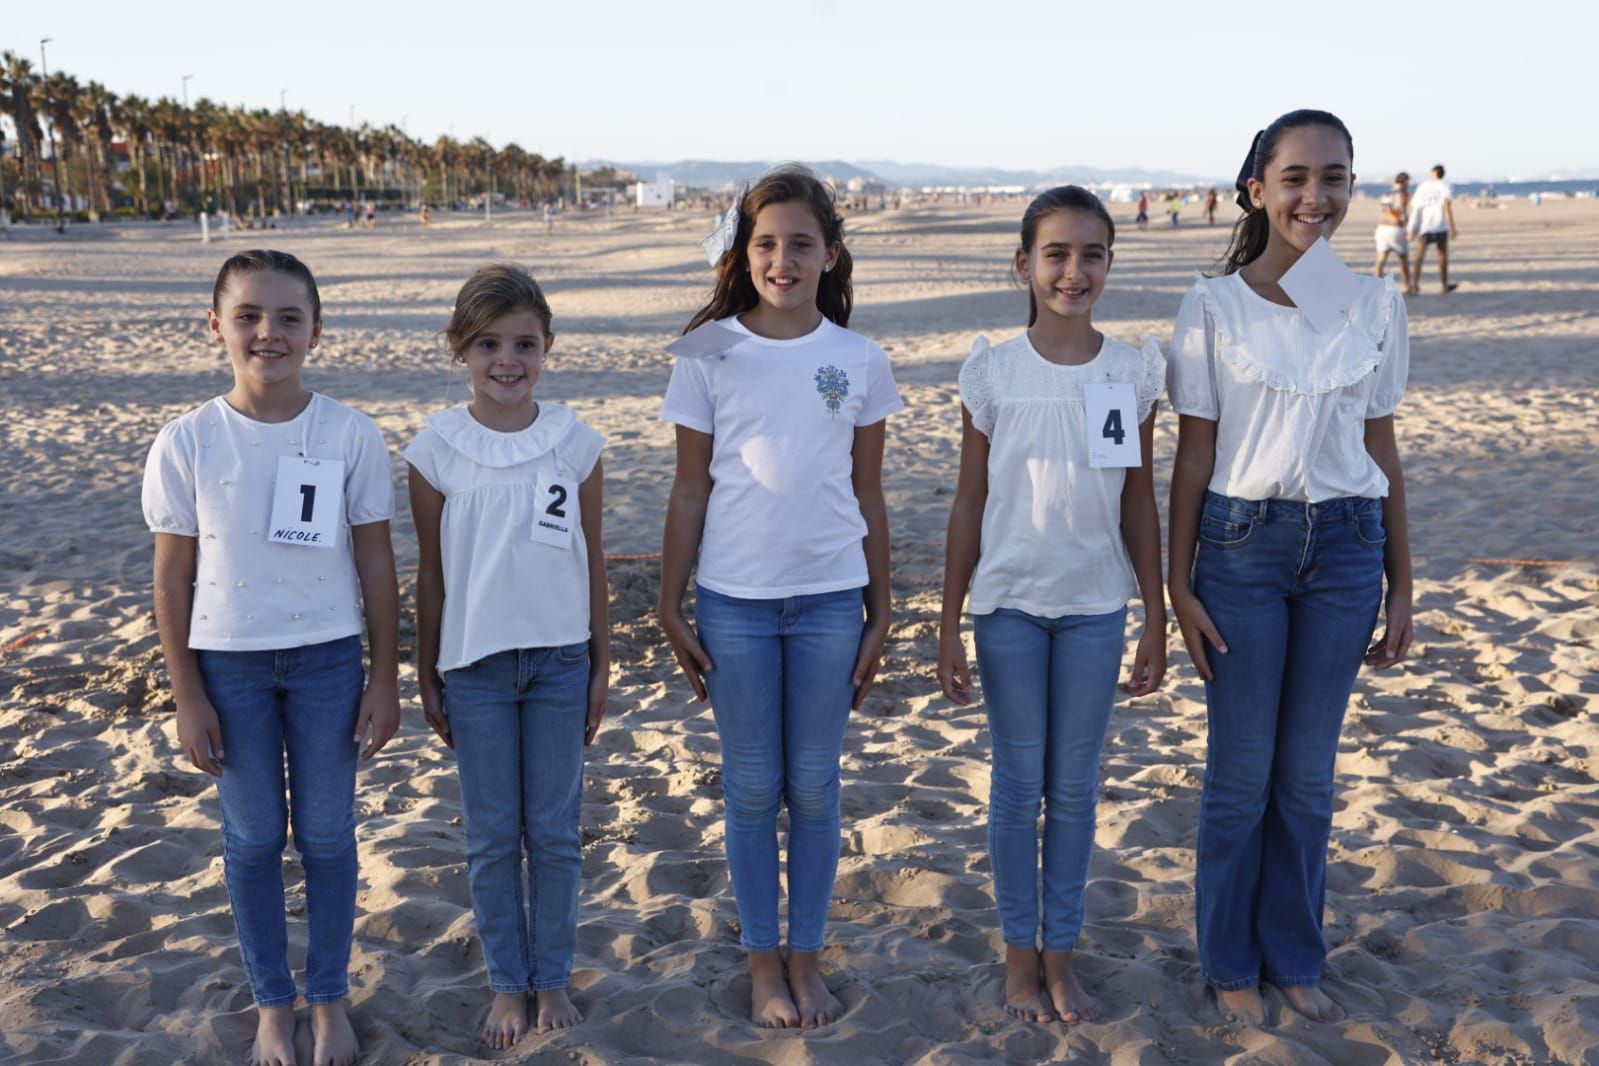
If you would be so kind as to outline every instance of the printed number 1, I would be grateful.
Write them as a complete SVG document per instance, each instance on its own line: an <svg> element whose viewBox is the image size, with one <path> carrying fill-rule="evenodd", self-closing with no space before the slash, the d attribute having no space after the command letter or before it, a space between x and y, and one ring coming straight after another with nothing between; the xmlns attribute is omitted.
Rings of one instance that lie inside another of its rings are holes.
<svg viewBox="0 0 1599 1066"><path fill-rule="evenodd" d="M564 507L567 497L567 490L562 485L551 485L550 490L552 499L546 510L546 514L559 518L566 518Z"/></svg>
<svg viewBox="0 0 1599 1066"><path fill-rule="evenodd" d="M313 519L314 502L316 491L316 485L302 484L299 490L303 498L300 519L301 523L310 523Z"/></svg>
<svg viewBox="0 0 1599 1066"><path fill-rule="evenodd" d="M1120 409L1112 407L1109 411L1102 430L1102 436L1107 439L1111 439L1115 445L1120 446L1125 438Z"/></svg>

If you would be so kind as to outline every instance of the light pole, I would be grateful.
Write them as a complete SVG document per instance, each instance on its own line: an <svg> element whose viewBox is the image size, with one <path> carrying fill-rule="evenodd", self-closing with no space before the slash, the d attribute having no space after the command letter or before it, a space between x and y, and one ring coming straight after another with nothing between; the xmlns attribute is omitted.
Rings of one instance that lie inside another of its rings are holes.
<svg viewBox="0 0 1599 1066"><path fill-rule="evenodd" d="M191 137L186 138L188 144L192 200L197 220L199 215L199 181L198 176L195 172L195 154ZM192 135L192 128L189 124L190 120L187 85L193 74L185 74L181 78L183 105L185 117L185 127Z"/></svg>
<svg viewBox="0 0 1599 1066"><path fill-rule="evenodd" d="M52 166L55 186L53 198L56 202L57 214L56 232L64 234L66 225L65 205L62 200L62 189L59 158L55 143L55 123L52 115L49 127L49 140L52 156ZM46 50L45 46L54 39L47 37L40 40L41 56L41 70L47 89L49 80Z"/></svg>
<svg viewBox="0 0 1599 1066"><path fill-rule="evenodd" d="M282 122L281 131L285 138L280 142L282 159L282 171L283 181L279 191L279 214L286 212L289 217L294 215L293 206L286 201L293 200L293 185L289 162L289 145L287 137L288 125L286 107L286 94L288 89L280 89L280 115Z"/></svg>

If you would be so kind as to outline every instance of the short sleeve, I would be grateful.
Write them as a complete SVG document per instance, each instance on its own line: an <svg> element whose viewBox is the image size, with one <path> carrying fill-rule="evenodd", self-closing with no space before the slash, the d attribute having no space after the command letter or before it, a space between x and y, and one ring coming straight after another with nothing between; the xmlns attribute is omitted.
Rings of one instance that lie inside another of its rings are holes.
<svg viewBox="0 0 1599 1066"><path fill-rule="evenodd" d="M679 425L706 434L714 434L714 404L705 367L701 359L684 357L675 360L660 415L661 420Z"/></svg>
<svg viewBox="0 0 1599 1066"><path fill-rule="evenodd" d="M958 376L958 387L962 403L970 413L974 427L985 435L991 437L995 422L993 406L993 391L990 373L992 357L992 349L986 337L980 336L974 341L971 353L962 366Z"/></svg>
<svg viewBox="0 0 1599 1066"><path fill-rule="evenodd" d="M439 446L442 442L440 435L432 427L425 427L402 453L405 461L436 491L443 495L442 477L438 467Z"/></svg>
<svg viewBox="0 0 1599 1066"><path fill-rule="evenodd" d="M1384 356L1376 372L1376 380L1369 398L1365 418L1372 419L1387 417L1397 409L1407 386L1409 354L1408 345L1408 315L1404 299L1397 287L1390 282L1388 286L1387 325L1377 346Z"/></svg>
<svg viewBox="0 0 1599 1066"><path fill-rule="evenodd" d="M1188 291L1179 308L1167 365L1167 388L1174 409L1180 414L1215 420L1220 416L1214 369L1214 329L1201 281Z"/></svg>
<svg viewBox="0 0 1599 1066"><path fill-rule="evenodd" d="M561 466L570 471L579 482L586 480L593 471L606 443L606 438L596 430L584 423L578 422L556 449Z"/></svg>
<svg viewBox="0 0 1599 1066"><path fill-rule="evenodd" d="M1158 342L1153 338L1148 338L1140 352L1142 359L1142 373L1138 390L1138 417L1140 424L1148 418L1165 387L1166 371L1166 360L1160 349Z"/></svg>
<svg viewBox="0 0 1599 1066"><path fill-rule="evenodd" d="M392 519L394 512L394 491L388 450L380 432L371 419L352 410L351 415L353 422L346 458L345 493L346 521L353 527Z"/></svg>
<svg viewBox="0 0 1599 1066"><path fill-rule="evenodd" d="M893 377L891 363L886 353L880 346L868 341L867 390L855 422L857 427L869 426L883 420L890 414L903 409L905 405Z"/></svg>
<svg viewBox="0 0 1599 1066"><path fill-rule="evenodd" d="M192 431L184 422L172 421L162 428L147 457L141 496L142 509L148 528L154 533L165 533L193 537L199 537L198 512L193 464L194 442Z"/></svg>

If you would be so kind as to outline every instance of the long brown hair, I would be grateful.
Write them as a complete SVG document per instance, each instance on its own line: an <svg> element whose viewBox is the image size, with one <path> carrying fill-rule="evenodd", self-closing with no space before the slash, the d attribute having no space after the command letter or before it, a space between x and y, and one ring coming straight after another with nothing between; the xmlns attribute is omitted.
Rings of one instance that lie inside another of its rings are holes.
<svg viewBox="0 0 1599 1066"><path fill-rule="evenodd" d="M1266 169L1275 154L1280 136L1288 130L1308 126L1325 126L1341 133L1348 146L1352 166L1353 160L1353 139L1344 123L1330 112L1311 109L1300 109L1282 115L1264 130L1257 133L1235 183L1238 193L1237 201L1245 213L1235 224L1227 251L1219 262L1222 274L1232 274L1260 256L1266 248L1270 233L1270 224L1264 209L1255 207L1248 196L1247 181L1250 177L1263 182Z"/></svg>
<svg viewBox="0 0 1599 1066"><path fill-rule="evenodd" d="M837 212L833 191L805 167L788 163L766 172L745 194L741 203L737 231L733 245L721 258L716 267L716 279L710 297L688 323L684 334L707 322L723 319L755 308L760 301L749 274L748 243L752 236L755 219L761 209L771 204L800 201L808 204L814 211L825 246L839 245L840 253L831 270L824 272L819 280L816 301L821 314L840 326L846 326L853 307L852 258L844 243L843 220Z"/></svg>
<svg viewBox="0 0 1599 1066"><path fill-rule="evenodd" d="M497 319L512 312L529 311L538 319L547 339L552 333L552 311L539 285L525 269L513 264L496 264L478 269L463 285L456 298L450 321L445 331L446 338L457 359L461 359L473 341Z"/></svg>
<svg viewBox="0 0 1599 1066"><path fill-rule="evenodd" d="M1035 245L1038 227L1043 218L1057 211L1066 210L1084 211L1099 218L1107 228L1106 249L1113 247L1115 236L1114 220L1097 196L1080 186L1066 185L1052 188L1040 194L1031 201L1022 218L1020 234L1020 245L1022 252L1030 256ZM1027 282L1029 313L1027 325L1031 327L1037 321L1037 303L1031 282Z"/></svg>

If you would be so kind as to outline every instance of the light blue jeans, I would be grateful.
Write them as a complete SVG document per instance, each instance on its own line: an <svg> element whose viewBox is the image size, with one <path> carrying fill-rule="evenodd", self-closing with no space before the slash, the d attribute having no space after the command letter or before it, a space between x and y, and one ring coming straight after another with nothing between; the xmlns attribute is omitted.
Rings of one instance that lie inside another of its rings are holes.
<svg viewBox="0 0 1599 1066"><path fill-rule="evenodd" d="M786 803L789 815L788 861L789 945L792 951L820 951L840 852L839 759L854 692L851 680L864 627L862 589L767 600L726 597L702 586L696 592L696 621L700 642L714 666L704 677L722 745L728 863L740 915L742 944L748 951L771 951L779 946L778 897L779 893L778 810Z"/></svg>
<svg viewBox="0 0 1599 1066"><path fill-rule="evenodd" d="M1125 607L1109 613L1042 618L1009 607L973 617L976 650L993 749L988 840L1002 934L1009 947L1037 948L1040 918L1038 824L1040 805L1044 807L1042 921L1044 950L1066 953L1075 947L1084 919L1084 889L1093 846L1100 754L1114 698L1124 646Z"/></svg>
<svg viewBox="0 0 1599 1066"><path fill-rule="evenodd" d="M1214 678L1206 684L1209 740L1198 836L1196 895L1199 956L1206 982L1225 991L1257 986L1262 975L1277 987L1314 986L1327 956L1322 930L1327 847L1333 810L1334 764L1346 705L1374 628L1382 593L1384 538L1381 500L1349 497L1313 504L1278 500L1248 501L1208 493L1203 507L1192 587L1230 649L1225 655L1206 647Z"/></svg>
<svg viewBox="0 0 1599 1066"><path fill-rule="evenodd" d="M589 671L588 642L566 646L503 651L443 674L444 704L456 755L467 839L469 887L491 987L496 992L540 991L567 988L575 950L581 863L580 810ZM524 901L524 879L531 893L531 908ZM524 876L524 843L528 872Z"/></svg>
<svg viewBox="0 0 1599 1066"><path fill-rule="evenodd" d="M306 1001L312 1005L338 1002L346 997L358 870L353 797L358 748L353 738L364 682L361 640L352 636L324 643L273 651L196 651L203 687L218 715L225 755L217 784L222 817L224 871L246 974L258 1007L271 1008L294 1004L297 990L288 965L282 857L289 823L304 868L308 933ZM289 796L285 796L285 755Z"/></svg>

